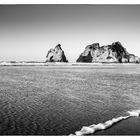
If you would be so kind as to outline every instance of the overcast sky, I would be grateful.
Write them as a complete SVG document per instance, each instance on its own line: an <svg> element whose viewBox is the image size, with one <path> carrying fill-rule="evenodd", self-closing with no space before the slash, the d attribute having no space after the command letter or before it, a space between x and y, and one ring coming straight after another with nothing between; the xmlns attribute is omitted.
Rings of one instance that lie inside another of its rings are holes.
<svg viewBox="0 0 140 140"><path fill-rule="evenodd" d="M0 61L45 61L45 57L49 49L55 47L59 43L61 44L67 58L71 62L75 62L79 55L83 52L85 47L90 44L98 42L102 45L106 45L111 44L116 41L120 41L129 53L133 53L136 55L140 56L140 47L139 43L140 37L140 5L89 5L5 5L7 6L1 5L0 8Z"/></svg>

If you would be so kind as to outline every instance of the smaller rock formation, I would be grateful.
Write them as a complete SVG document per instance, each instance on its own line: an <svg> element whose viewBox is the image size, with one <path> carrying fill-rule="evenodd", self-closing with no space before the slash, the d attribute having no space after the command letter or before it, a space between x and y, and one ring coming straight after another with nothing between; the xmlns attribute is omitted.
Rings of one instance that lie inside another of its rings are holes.
<svg viewBox="0 0 140 140"><path fill-rule="evenodd" d="M104 46L100 46L99 43L94 43L90 45L86 46L86 47L83 53L81 53L81 54L77 60L77 62L81 62L96 63L140 63L140 58L136 56L133 54L129 54L125 48L124 48L120 42L115 42L110 45Z"/></svg>
<svg viewBox="0 0 140 140"><path fill-rule="evenodd" d="M62 49L60 44L58 44L53 50L53 48L49 50L46 56L46 62L68 62L68 60L67 60L63 50Z"/></svg>

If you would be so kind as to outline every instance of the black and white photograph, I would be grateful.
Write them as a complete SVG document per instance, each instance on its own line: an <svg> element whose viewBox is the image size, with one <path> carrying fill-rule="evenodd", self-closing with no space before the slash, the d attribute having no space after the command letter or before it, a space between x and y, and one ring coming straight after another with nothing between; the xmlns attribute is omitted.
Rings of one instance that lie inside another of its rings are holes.
<svg viewBox="0 0 140 140"><path fill-rule="evenodd" d="M0 136L140 136L140 44L140 4L0 4Z"/></svg>

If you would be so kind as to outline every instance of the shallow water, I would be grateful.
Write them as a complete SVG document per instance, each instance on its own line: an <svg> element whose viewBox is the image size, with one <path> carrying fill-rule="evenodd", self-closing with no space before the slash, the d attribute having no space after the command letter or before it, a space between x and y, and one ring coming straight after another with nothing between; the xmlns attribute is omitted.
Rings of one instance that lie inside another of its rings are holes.
<svg viewBox="0 0 140 140"><path fill-rule="evenodd" d="M83 67L73 66L66 67L50 66L0 66L0 71L0 135L66 135L73 134L84 126L88 126L94 124L102 123L114 118L127 115L127 111L138 109L140 108L140 65L104 65L102 66L87 66Z"/></svg>

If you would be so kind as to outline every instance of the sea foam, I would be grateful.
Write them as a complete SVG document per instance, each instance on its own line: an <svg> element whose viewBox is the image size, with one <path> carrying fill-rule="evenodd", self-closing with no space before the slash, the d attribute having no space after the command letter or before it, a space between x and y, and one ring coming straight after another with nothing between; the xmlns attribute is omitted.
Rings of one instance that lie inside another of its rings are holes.
<svg viewBox="0 0 140 140"><path fill-rule="evenodd" d="M129 116L133 117L137 117L140 116L140 110L135 110L131 111L128 111L129 115Z"/></svg>
<svg viewBox="0 0 140 140"><path fill-rule="evenodd" d="M129 114L127 116L123 116L115 118L112 119L107 121L104 123L95 124L88 126L83 126L81 129L81 130L75 132L75 134L70 134L70 136L75 136L73 135L80 136L90 134L92 134L97 131L102 130L104 130L121 121L127 119L131 117L136 117L140 116L140 110L132 110L134 111L130 111L126 112Z"/></svg>

